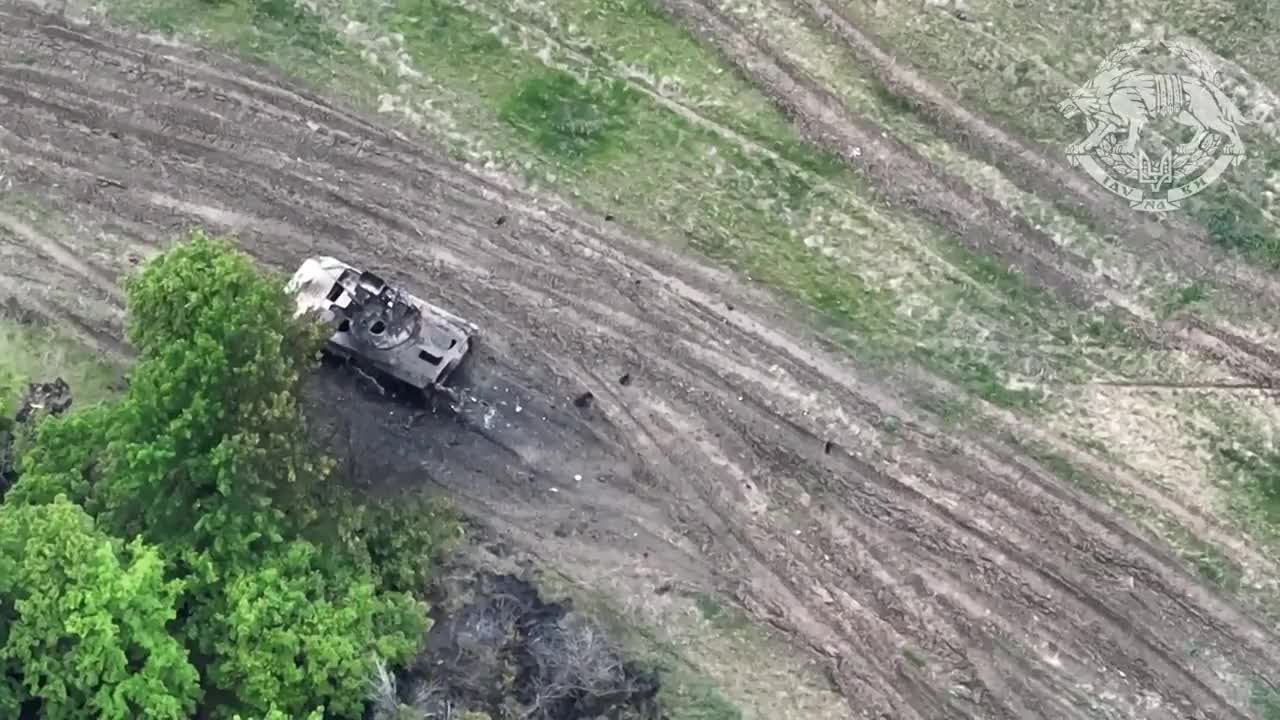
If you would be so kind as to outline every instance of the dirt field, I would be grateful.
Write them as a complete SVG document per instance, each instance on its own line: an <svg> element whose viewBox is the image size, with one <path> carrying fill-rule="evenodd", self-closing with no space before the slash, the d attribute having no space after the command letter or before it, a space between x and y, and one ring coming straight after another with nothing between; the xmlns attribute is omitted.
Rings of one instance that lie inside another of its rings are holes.
<svg viewBox="0 0 1280 720"><path fill-rule="evenodd" d="M635 593L649 592L665 581L714 586L826 658L854 716L872 718L1251 718L1249 695L1255 682L1280 683L1280 633L1205 581L1111 507L1068 486L1016 442L1034 438L1120 487L1138 483L1008 413L993 427L956 430L905 398L923 386L944 399L960 392L921 372L910 389L862 370L806 328L806 318L726 273L671 253L617 223L465 169L437 149L295 89L265 73L206 53L95 27L71 26L7 0L0 8L0 181L7 196L37 198L57 219L38 224L12 207L0 211L1 288L108 353L122 355L119 276L192 224L238 233L247 251L283 272L311 253L332 254L380 271L415 293L453 308L485 329L479 350L464 370L466 405L457 413L416 413L358 390L341 373L322 374L315 389L334 412L326 432L353 451L352 472L373 484L438 482L517 545L538 550L587 584L624 571ZM858 148L891 200L913 206L982 250L1018 265L1075 303L1122 296L1024 225L931 171L926 162L830 104L706 4L671 0L669 7L703 30L822 142ZM1273 378L1278 360L1226 327L1176 333L1134 310L1129 326L1153 344L1205 352L1246 377ZM1242 564L1274 577L1277 563L1184 505L1168 508ZM1239 287L1274 298L1273 285L1241 269Z"/></svg>

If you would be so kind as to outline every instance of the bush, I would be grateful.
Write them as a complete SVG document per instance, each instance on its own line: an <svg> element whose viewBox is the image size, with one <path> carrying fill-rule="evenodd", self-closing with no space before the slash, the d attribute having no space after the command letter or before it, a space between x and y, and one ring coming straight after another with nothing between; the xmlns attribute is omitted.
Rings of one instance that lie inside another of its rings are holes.
<svg viewBox="0 0 1280 720"><path fill-rule="evenodd" d="M382 589L395 592L420 592L426 589L434 563L451 547L458 536L460 522L455 512L445 503L425 496L384 502L369 509L363 520L360 534L371 568Z"/></svg>

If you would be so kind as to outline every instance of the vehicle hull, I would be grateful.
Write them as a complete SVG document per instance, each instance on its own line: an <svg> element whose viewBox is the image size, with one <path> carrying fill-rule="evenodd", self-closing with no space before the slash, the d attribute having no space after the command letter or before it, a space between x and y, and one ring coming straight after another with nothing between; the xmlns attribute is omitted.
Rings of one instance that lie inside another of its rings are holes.
<svg viewBox="0 0 1280 720"><path fill-rule="evenodd" d="M326 344L326 351L335 356L360 361L386 374L421 390L442 387L470 350L472 341L479 333L477 326L449 311L389 285L379 277L331 257L319 256L306 259L288 282L287 290L297 301L297 316L313 313L335 329Z"/></svg>

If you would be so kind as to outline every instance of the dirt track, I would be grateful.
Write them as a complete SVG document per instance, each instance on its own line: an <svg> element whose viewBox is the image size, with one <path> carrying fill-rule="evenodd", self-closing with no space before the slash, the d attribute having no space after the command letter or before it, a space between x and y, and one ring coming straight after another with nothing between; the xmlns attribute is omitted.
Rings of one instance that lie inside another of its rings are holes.
<svg viewBox="0 0 1280 720"><path fill-rule="evenodd" d="M1242 378L1270 387L1280 382L1280 357L1222 322L1212 325L1197 321L1155 322L1152 311L1112 278L1096 273L1088 257L1056 244L1050 236L1021 215L1002 207L969 182L950 174L876 124L851 113L839 99L791 64L763 31L747 27L724 11L718 0L660 0L668 15L689 27L775 103L811 141L845 160L874 183L888 202L911 209L954 234L966 246L1012 267L1063 301L1083 307L1110 306L1115 318L1150 346L1188 351L1210 357ZM1157 221L1141 218L1052 159L1006 134L990 121L960 106L908 69L897 65L868 37L822 0L791 1L830 32L861 62L872 68L879 80L919 108L948 137L1007 170L1023 186L1074 205L1099 226L1124 239L1153 274L1173 270L1186 277L1211 275L1241 303L1250 303L1261 297L1280 300L1280 287L1275 280L1206 244L1203 229L1178 217Z"/></svg>
<svg viewBox="0 0 1280 720"><path fill-rule="evenodd" d="M308 253L332 253L373 269L475 320L486 333L467 371L469 401L460 414L411 417L403 408L359 393L339 374L322 375L342 440L359 452L354 471L371 480L441 483L501 531L560 559L583 577L623 564L660 569L695 584L712 581L834 662L836 676L856 716L904 718L1248 718L1245 672L1280 681L1280 637L1215 594L1098 503L1069 490L995 438L944 436L924 414L898 404L898 392L849 366L737 280L672 255L601 220L464 170L439 152L228 61L95 28L69 29L6 0L0 13L0 185L54 205L76 231L59 237L0 213L4 257L0 291L19 293L60 321L77 322L106 352L120 352L118 275L192 223L239 232L245 248L276 269L289 271ZM901 420L890 450L875 427L885 413ZM905 646L926 655L926 671L905 657ZM588 389L596 398L586 409L571 400Z"/></svg>

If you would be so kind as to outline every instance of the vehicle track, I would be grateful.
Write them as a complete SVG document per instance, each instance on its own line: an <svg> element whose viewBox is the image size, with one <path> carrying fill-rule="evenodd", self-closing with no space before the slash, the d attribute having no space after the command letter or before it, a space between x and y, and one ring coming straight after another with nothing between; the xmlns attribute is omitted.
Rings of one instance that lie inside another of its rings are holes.
<svg viewBox="0 0 1280 720"><path fill-rule="evenodd" d="M65 321L98 326L120 342L118 279L134 265L124 248L160 248L193 223L239 234L242 246L267 265L287 273L309 253L335 254L458 311L485 329L479 348L463 369L465 404L455 413L419 413L359 390L342 373L320 372L310 388L317 433L348 459L351 479L384 487L431 481L445 485L466 507L523 542L552 549L572 569L641 563L731 591L751 610L830 658L853 713L863 717L1088 718L1087 702L1109 697L1111 712L1128 717L1248 718L1238 677L1256 674L1275 683L1280 651L1277 634L1202 584L1113 512L1067 488L996 437L944 433L932 417L906 405L898 388L850 367L759 291L550 198L530 196L499 176L479 176L431 148L291 87L266 72L206 53L152 42L101 27L69 27L14 0L1 0L0 13L0 169L18 191L43 199L84 230L57 238L66 252L48 252L50 237L0 222L0 236L21 251L6 254L0 278ZM884 443L875 422L887 413L902 420L892 443ZM595 394L588 408L571 402L584 389ZM908 648L925 654L923 668L906 657Z"/></svg>
<svg viewBox="0 0 1280 720"><path fill-rule="evenodd" d="M1215 328L1215 340L1155 322L1154 314L1109 278L1095 273L1088 258L1055 244L1050 236L938 166L867 119L854 116L844 104L784 58L765 35L749 30L712 0L660 0L665 11L719 51L786 114L809 140L841 157L875 184L887 201L912 210L949 231L973 251L999 259L1062 300L1086 308L1109 305L1116 318L1150 346L1187 350L1209 357L1241 377L1267 386L1280 382L1280 370L1269 355L1228 327ZM1056 165L1043 158L1035 162L1015 141L963 109L947 107L947 115L936 109L941 97L903 67L886 68L883 54L875 54L873 43L832 12L819 12L815 3L805 0L805 9L830 28L891 87L905 90L909 100L932 109L941 129L959 142L959 127L965 123L963 147L972 147L977 137L991 139L992 146L978 153L1014 169L1013 178L1022 184L1033 171L1055 178ZM1135 239L1148 256L1170 262L1189 277L1201 277L1209 268L1230 270L1230 274L1214 276L1242 298L1274 297L1280 288L1275 281L1236 262L1229 262L1202 242L1203 232L1181 221L1171 227L1121 217L1092 195L1072 196L1113 229ZM1073 188L1079 183L1059 179L1058 184ZM1165 254L1166 245L1186 242Z"/></svg>
<svg viewBox="0 0 1280 720"><path fill-rule="evenodd" d="M1047 148L1031 145L1014 138L991 119L969 109L939 89L915 69L886 50L883 40L857 26L847 13L826 0L785 0L786 4L824 28L895 95L907 101L958 146L1004 169L1016 182L1042 197L1053 198L1066 193L1073 204L1107 231L1124 238L1126 245L1154 260L1167 262L1182 272L1195 276L1210 268L1237 293L1261 293L1270 298L1280 298L1280 287L1274 279L1210 245L1204 228L1176 213L1158 219L1131 211L1125 203L1069 167Z"/></svg>

